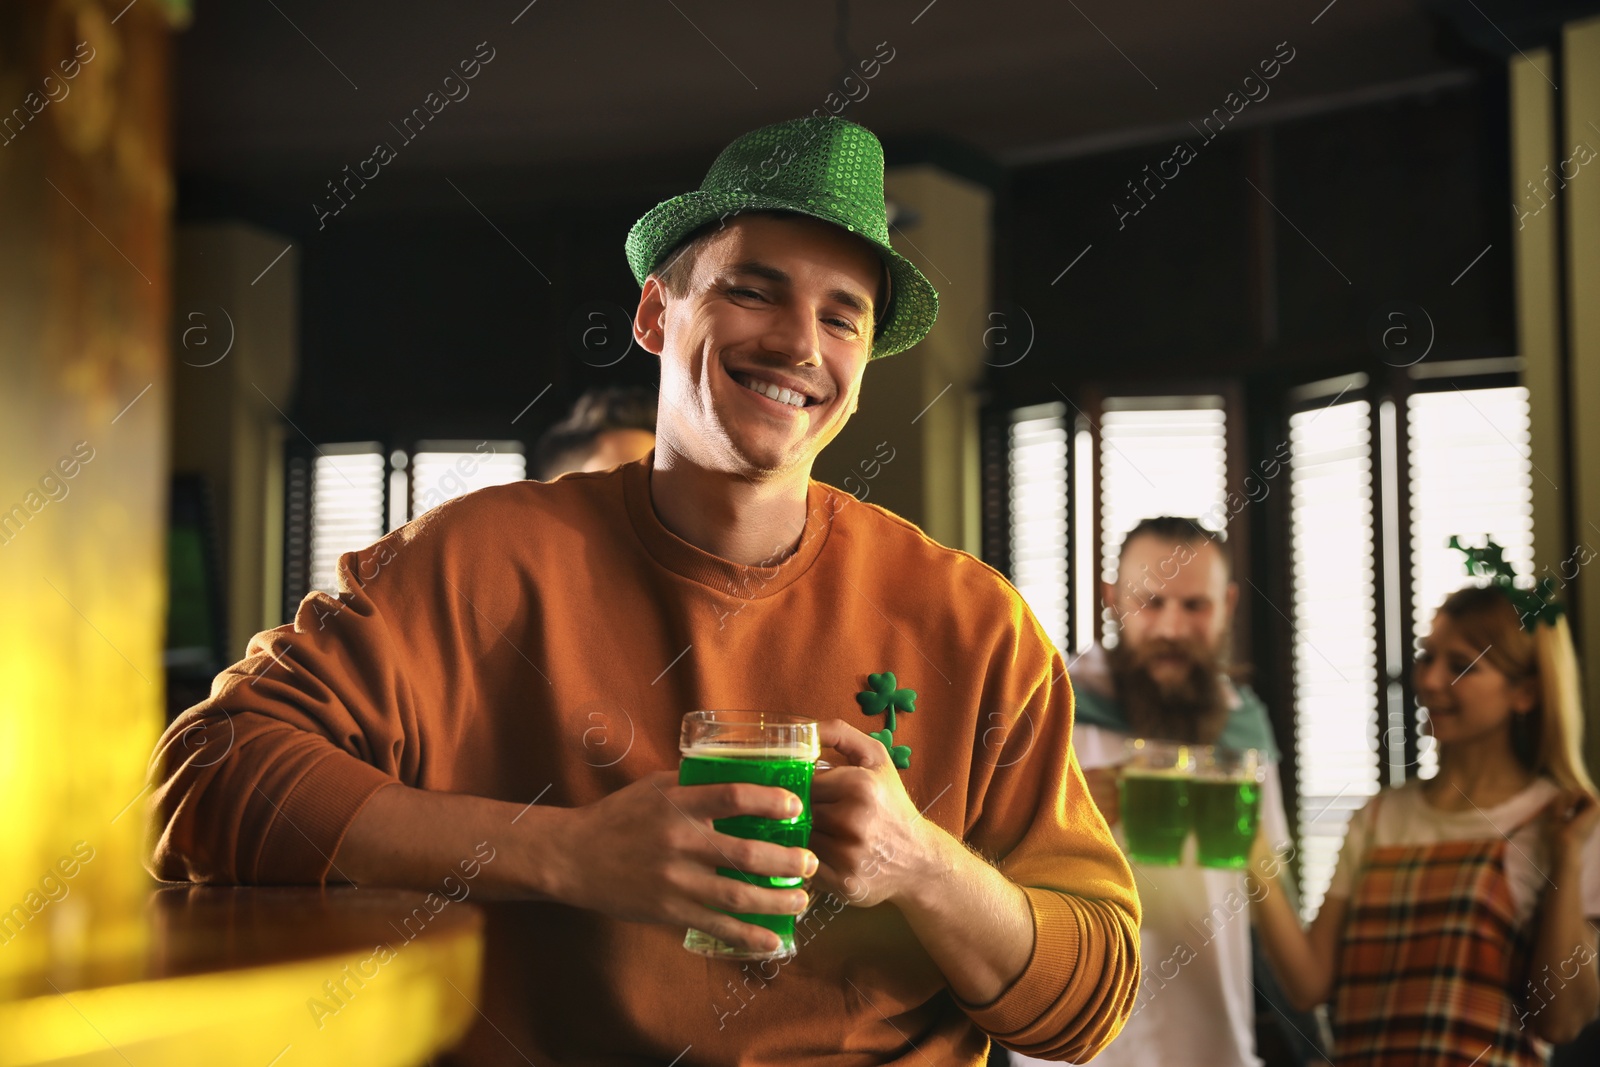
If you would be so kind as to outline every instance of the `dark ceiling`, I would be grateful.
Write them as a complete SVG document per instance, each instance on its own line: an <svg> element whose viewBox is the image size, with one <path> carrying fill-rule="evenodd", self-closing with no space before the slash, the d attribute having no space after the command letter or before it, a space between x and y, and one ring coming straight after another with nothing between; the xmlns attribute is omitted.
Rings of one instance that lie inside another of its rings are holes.
<svg viewBox="0 0 1600 1067"><path fill-rule="evenodd" d="M494 4L199 0L192 24L178 38L177 160L186 191L203 190L201 199L293 206L309 215L326 182L368 157L380 141L397 150L365 195L369 208L462 205L450 183L470 179L475 203L511 204L580 193L678 192L685 179L697 179L718 147L742 131L845 99L844 71L881 56L873 79L849 84L853 96L841 113L895 139L947 139L1010 165L1162 138L1221 105L1275 53L1294 57L1265 86L1270 95L1249 107L1255 120L1399 94L1465 77L1465 54L1443 46L1422 0L884 0L875 4L732 2L732 0L497 0ZM465 85L467 96L445 105L412 142L397 127L434 92L462 94L458 82L444 82L476 50L494 57Z"/></svg>

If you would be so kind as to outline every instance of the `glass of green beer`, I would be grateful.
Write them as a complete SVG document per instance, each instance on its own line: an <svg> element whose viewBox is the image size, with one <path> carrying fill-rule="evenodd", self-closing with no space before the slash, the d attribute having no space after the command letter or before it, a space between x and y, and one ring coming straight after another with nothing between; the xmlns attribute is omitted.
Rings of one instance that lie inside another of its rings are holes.
<svg viewBox="0 0 1600 1067"><path fill-rule="evenodd" d="M1189 815L1190 787L1195 765L1193 746L1156 740L1134 739L1127 744L1127 761L1122 765L1119 780L1121 819L1128 858L1145 865L1175 866L1179 864L1191 824Z"/></svg>
<svg viewBox="0 0 1600 1067"><path fill-rule="evenodd" d="M1196 774L1190 788L1190 808L1198 845L1197 852L1199 863L1205 867L1240 869L1246 866L1259 821L1261 793L1266 771L1262 751L1255 749L1232 749L1219 746L1205 746L1199 754Z"/></svg>
<svg viewBox="0 0 1600 1067"><path fill-rule="evenodd" d="M679 783L685 785L748 782L787 789L802 799L802 814L787 820L740 815L715 820L715 830L731 836L768 841L787 847L806 847L811 829L810 787L820 752L816 721L797 716L757 711L704 710L686 713L681 725ZM735 914L736 919L774 931L780 938L780 948L773 953L730 946L705 932L689 929L683 947L705 956L740 959L774 959L794 954L794 915ZM797 888L804 882L800 877L771 877L718 867L718 873L763 888Z"/></svg>

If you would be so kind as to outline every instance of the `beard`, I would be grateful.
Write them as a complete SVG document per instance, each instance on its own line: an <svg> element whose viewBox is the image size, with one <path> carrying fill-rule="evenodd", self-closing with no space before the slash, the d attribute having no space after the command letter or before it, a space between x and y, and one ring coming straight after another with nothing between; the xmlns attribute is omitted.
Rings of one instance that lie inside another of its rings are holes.
<svg viewBox="0 0 1600 1067"><path fill-rule="evenodd" d="M1227 648L1228 634L1223 634L1215 649L1206 647L1203 642L1152 638L1135 648L1125 639L1106 652L1115 694L1136 737L1209 745L1221 734L1231 711L1223 681L1229 674L1222 649ZM1184 660L1181 675L1174 679L1157 678L1150 669L1157 659L1172 656Z"/></svg>

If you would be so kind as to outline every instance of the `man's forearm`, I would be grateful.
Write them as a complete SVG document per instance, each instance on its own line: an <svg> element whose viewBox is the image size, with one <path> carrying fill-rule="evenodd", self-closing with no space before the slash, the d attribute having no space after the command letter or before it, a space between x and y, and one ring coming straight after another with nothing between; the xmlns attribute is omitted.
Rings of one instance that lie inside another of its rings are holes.
<svg viewBox="0 0 1600 1067"><path fill-rule="evenodd" d="M483 863L474 883L475 890L490 898L547 899L550 873L543 858L549 852L541 846L561 813L556 809L522 805L475 796L428 791L397 784L379 789L359 812L335 854L328 878L364 885L435 889L444 875L459 874L459 864L482 856L476 851L485 841L494 851L494 861Z"/></svg>
<svg viewBox="0 0 1600 1067"><path fill-rule="evenodd" d="M928 854L924 873L915 879L910 891L897 902L912 929L957 996L968 1003L981 1006L993 1001L1024 971L1032 955L1034 940L1034 919L1024 891L942 829L928 823Z"/></svg>

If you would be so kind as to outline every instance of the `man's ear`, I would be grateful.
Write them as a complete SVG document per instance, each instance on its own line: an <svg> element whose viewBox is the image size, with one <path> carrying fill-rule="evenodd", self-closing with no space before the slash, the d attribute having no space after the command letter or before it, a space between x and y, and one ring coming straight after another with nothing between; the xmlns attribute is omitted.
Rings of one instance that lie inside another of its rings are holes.
<svg viewBox="0 0 1600 1067"><path fill-rule="evenodd" d="M666 291L656 276L652 275L646 279L632 325L634 338L641 348L659 357L664 349L664 328Z"/></svg>
<svg viewBox="0 0 1600 1067"><path fill-rule="evenodd" d="M1226 605L1227 617L1231 621L1234 616L1239 596L1239 587L1236 581L1230 581L1227 589L1225 601Z"/></svg>

